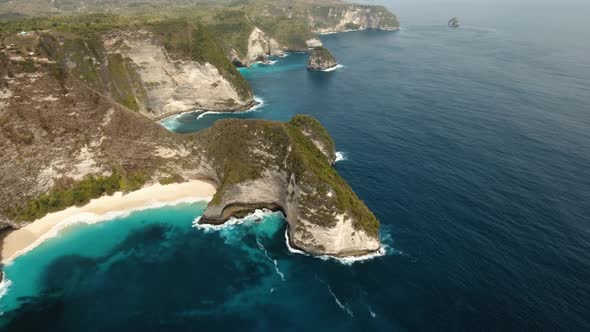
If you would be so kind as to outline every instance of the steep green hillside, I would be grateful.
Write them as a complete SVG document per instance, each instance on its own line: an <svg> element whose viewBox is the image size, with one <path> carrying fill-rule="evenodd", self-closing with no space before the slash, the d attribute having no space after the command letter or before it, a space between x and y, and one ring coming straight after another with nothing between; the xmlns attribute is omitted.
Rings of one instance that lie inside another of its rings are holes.
<svg viewBox="0 0 590 332"><path fill-rule="evenodd" d="M145 89L130 61L117 54L107 55L101 40L96 35L85 38L68 32L47 32L41 34L39 38L39 49L56 61L58 66L69 72L74 76L84 81L93 88L105 94L112 96L114 100L134 111L139 111L145 100Z"/></svg>

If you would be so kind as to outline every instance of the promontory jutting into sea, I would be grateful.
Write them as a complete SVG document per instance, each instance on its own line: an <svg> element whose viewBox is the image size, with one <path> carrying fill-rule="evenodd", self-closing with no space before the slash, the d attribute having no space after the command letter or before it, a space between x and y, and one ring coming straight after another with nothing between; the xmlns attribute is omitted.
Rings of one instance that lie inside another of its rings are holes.
<svg viewBox="0 0 590 332"><path fill-rule="evenodd" d="M581 331L590 329L590 237L585 222L590 212L590 114L584 111L590 100L590 45L580 45L589 4L568 0L562 3L467 1L374 1L358 4L337 0L153 0L59 1L31 0L0 2L0 245L0 331L171 331L218 330L269 331L296 330L380 331L477 330L548 330ZM542 22L555 22L549 31Z"/></svg>

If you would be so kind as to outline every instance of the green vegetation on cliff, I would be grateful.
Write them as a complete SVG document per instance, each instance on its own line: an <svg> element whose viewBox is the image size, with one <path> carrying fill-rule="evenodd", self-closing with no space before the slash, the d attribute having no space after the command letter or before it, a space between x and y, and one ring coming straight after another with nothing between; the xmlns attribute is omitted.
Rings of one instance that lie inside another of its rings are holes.
<svg viewBox="0 0 590 332"><path fill-rule="evenodd" d="M132 191L141 188L146 181L146 177L141 173L135 173L126 177L115 171L111 176L96 176L90 175L81 180L68 185L63 184L56 186L49 192L40 196L30 200L22 206L8 208L4 211L5 215L9 217L17 223L33 221L43 217L49 213L59 211L71 206L81 206L87 204L91 199L100 197L104 195L111 195L118 191Z"/></svg>
<svg viewBox="0 0 590 332"><path fill-rule="evenodd" d="M292 171L296 176L301 177L306 176L307 182L312 180L312 186L320 191L324 188L324 184L328 185L336 192L338 209L342 211L346 211L354 217L354 222L353 226L357 229L361 229L374 236L378 235L379 227L379 223L374 215L363 202L358 197L347 183L337 172L318 148L313 144L311 140L302 133L301 128L315 128L318 136L324 137L324 144L333 144L333 141L325 129L318 121L311 117L302 115L298 115L292 119L290 123L285 126L293 146L293 150L291 163L292 167ZM316 177L311 177L304 174L311 171ZM331 220L331 218L316 221Z"/></svg>
<svg viewBox="0 0 590 332"><path fill-rule="evenodd" d="M58 66L69 72L75 77L81 79L95 89L110 96L117 102L134 111L139 111L146 98L146 91L131 61L124 58L119 54L107 54L99 35L89 34L85 37L67 32L45 32L40 34L39 41L39 48L47 55L56 61Z"/></svg>
<svg viewBox="0 0 590 332"><path fill-rule="evenodd" d="M181 18L180 20L168 20L151 24L149 28L155 35L159 36L165 48L171 53L180 55L191 59L200 63L210 63L217 68L222 76L227 79L237 91L240 96L245 99L253 97L252 91L248 83L230 61L226 57L222 49L211 32L202 24L198 22L190 22Z"/></svg>
<svg viewBox="0 0 590 332"><path fill-rule="evenodd" d="M234 49L240 57L245 57L248 50L248 43L249 37L254 28L254 26L247 17L245 12L238 10L228 10L226 11L222 11L212 16L209 22L205 23L212 33L221 45L226 56L230 56Z"/></svg>
<svg viewBox="0 0 590 332"><path fill-rule="evenodd" d="M232 186L262 177L264 170L271 169L276 165L289 176L294 174L297 182L305 185L310 194L300 197L306 208L313 211L314 216L310 216L309 221L327 227L333 226L336 222L333 212L338 211L345 212L353 217L355 229L361 229L374 236L378 235L379 221L332 166L331 161L312 141L319 142L329 150L334 151L334 143L327 131L316 119L305 115L297 115L288 123L257 120L246 121L233 119L218 120L214 126L200 133L205 139L207 156L218 170L221 182L210 205L220 205L226 193ZM327 190L335 190L337 199L333 204L325 200ZM252 146L256 146L266 151L273 151L273 155L252 154ZM300 215L305 216L306 211L299 211ZM240 139L227 139L227 137L239 137Z"/></svg>

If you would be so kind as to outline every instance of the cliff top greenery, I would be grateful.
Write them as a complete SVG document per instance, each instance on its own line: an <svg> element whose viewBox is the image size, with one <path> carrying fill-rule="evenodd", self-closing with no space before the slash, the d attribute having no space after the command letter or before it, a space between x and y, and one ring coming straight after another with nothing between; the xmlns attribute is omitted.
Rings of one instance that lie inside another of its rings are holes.
<svg viewBox="0 0 590 332"><path fill-rule="evenodd" d="M315 215L322 214L322 218L314 218L309 221L325 226L335 225L334 211L346 212L354 218L354 227L375 236L378 234L379 222L373 214L332 166L330 159L319 150L310 138L320 142L329 149L334 150L334 143L327 131L315 118L305 115L296 115L288 124L274 121L226 119L217 121L212 127L198 134L205 139L207 154L217 168L222 180L211 203L215 205L221 204L225 192L233 185L260 178L265 170L278 165L287 175L294 174L299 183L315 190L317 194L301 198L305 206L315 211ZM332 203L325 200L328 189L336 191L336 201ZM272 151L272 155L252 154L252 145L264 151ZM225 138L229 135L240 138L229 140ZM306 211L299 211L304 216Z"/></svg>
<svg viewBox="0 0 590 332"><path fill-rule="evenodd" d="M329 50L322 46L318 46L320 47L315 47L312 51L311 56L320 58L323 61L327 61L332 60L335 62L336 60Z"/></svg>

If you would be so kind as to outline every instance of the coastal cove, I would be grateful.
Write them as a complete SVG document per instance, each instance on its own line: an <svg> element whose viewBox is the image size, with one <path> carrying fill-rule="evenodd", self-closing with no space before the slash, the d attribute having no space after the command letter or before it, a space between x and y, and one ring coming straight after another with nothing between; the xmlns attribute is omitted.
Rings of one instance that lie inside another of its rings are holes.
<svg viewBox="0 0 590 332"><path fill-rule="evenodd" d="M582 36L569 29L566 20L586 21L584 15L537 7L537 16L564 22L540 34L521 27L530 8L511 5L500 12L467 4L450 8L403 6L402 27L399 31L359 31L322 35L321 40L341 65L331 72L307 72L307 54L293 52L239 69L260 104L248 111L229 114L197 111L168 117L158 122L174 133L201 133L223 119L260 119L287 122L301 112L317 118L334 139L336 151L334 167L379 220L382 251L360 262L308 256L289 246L287 222L281 212L258 211L244 219L231 219L222 225L199 224L218 186L202 181L147 186L136 192L93 200L88 206L51 214L6 239L2 254L6 279L0 285L0 331L202 331L225 330L256 331L358 331L589 330L590 235L587 228L590 203L590 115L586 110L590 99L588 45L578 46ZM448 30L447 20L460 14L462 27ZM17 237L27 231L35 237Z"/></svg>
<svg viewBox="0 0 590 332"><path fill-rule="evenodd" d="M3 264L8 264L20 255L24 254L38 246L44 241L55 236L64 229L77 223L84 223L91 224L107 220L139 210L156 208L159 206L174 205L185 202L204 201L209 201L215 193L215 185L211 182L200 180L194 180L186 183L164 185L155 184L127 194L118 192L110 196L106 196L96 199L81 207L72 207L62 211L52 213L20 229L11 232L3 238L2 245L1 260Z"/></svg>

